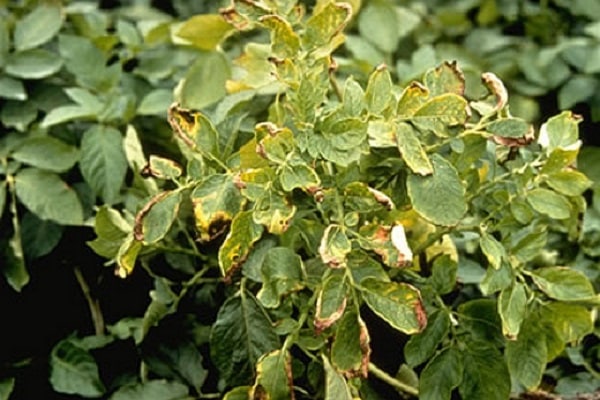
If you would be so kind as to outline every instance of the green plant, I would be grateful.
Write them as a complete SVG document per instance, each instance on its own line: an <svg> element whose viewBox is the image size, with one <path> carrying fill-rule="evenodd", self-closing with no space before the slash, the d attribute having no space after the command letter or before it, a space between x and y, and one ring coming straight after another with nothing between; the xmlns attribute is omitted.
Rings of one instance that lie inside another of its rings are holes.
<svg viewBox="0 0 600 400"><path fill-rule="evenodd" d="M366 376L381 378L402 392L426 399L449 398L455 389L465 398L506 399L513 390L533 390L541 385L546 365L594 330L593 308L599 299L586 275L562 263L569 259L552 248L559 241L580 239L580 217L587 208L582 195L592 182L573 167L579 150L578 117L566 111L546 121L537 135L530 124L508 112L506 88L494 74L486 73L468 89L458 65L448 62L426 72L421 81L398 88L384 65L373 70L364 88L353 77L338 77L333 52L344 42L343 30L352 19L352 5L319 1L308 16L296 2L237 2L221 14L243 32L269 31L270 43L250 41L234 63L237 72L227 86L233 91L215 106L198 113L173 104L168 117L187 164L183 167L167 159L151 156L143 171L163 183L133 218L104 207L96 220L97 243L120 244L112 249L118 273L127 276L139 261L156 280L153 300L139 327L142 337L190 296L197 308L216 299L205 297L221 288L219 311L207 324L190 315L192 329L211 333L195 339L219 372L219 390L228 399L259 397L347 398L376 396ZM363 316L368 309L398 331L411 337L403 348L405 363L395 378L370 362L369 330ZM200 395L202 383L180 376ZM419 388L413 383L419 370Z"/></svg>

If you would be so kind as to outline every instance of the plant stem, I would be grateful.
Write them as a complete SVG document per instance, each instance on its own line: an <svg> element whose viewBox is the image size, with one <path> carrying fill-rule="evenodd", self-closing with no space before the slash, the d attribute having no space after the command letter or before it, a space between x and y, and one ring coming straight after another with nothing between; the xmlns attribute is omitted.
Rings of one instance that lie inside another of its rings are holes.
<svg viewBox="0 0 600 400"><path fill-rule="evenodd" d="M395 388L414 396L418 396L419 393L417 388L414 387L399 381L384 371L379 368L373 363L369 363L368 368L369 372L379 379L390 385Z"/></svg>
<svg viewBox="0 0 600 400"><path fill-rule="evenodd" d="M91 291L80 268L76 265L74 268L74 273L81 289L88 304L92 320L94 326L94 330L96 335L104 335L105 327L103 315L101 311L99 301L92 296Z"/></svg>

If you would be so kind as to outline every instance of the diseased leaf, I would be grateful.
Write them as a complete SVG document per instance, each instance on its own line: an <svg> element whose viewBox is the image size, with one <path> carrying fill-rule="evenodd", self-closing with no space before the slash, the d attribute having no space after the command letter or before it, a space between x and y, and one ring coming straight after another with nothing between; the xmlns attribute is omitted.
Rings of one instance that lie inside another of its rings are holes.
<svg viewBox="0 0 600 400"><path fill-rule="evenodd" d="M127 162L123 146L123 139L121 133L114 128L102 125L95 125L83 133L81 145L80 169L85 180L90 185L97 195L101 196L106 204L113 204L119 201L121 188L124 181L127 170Z"/></svg>
<svg viewBox="0 0 600 400"><path fill-rule="evenodd" d="M524 120L517 118L505 118L492 121L486 125L486 130L493 135L505 138L524 138L532 135L532 126Z"/></svg>
<svg viewBox="0 0 600 400"><path fill-rule="evenodd" d="M265 256L261 269L261 274L263 285L257 296L258 300L267 308L274 308L279 306L281 297L291 292L299 290L303 288L303 267L301 258L290 249L285 247L275 247L268 250Z"/></svg>
<svg viewBox="0 0 600 400"><path fill-rule="evenodd" d="M503 260L506 260L507 256L506 251L501 243L490 234L485 231L484 230L481 234L479 243L482 251L486 257L489 263L493 268L498 269L501 267Z"/></svg>
<svg viewBox="0 0 600 400"><path fill-rule="evenodd" d="M368 372L368 366L371 350L369 345L370 337L366 326L358 314L353 310L348 310L340 320L331 349L331 361L333 366L339 371L349 377L358 376L366 377Z"/></svg>
<svg viewBox="0 0 600 400"><path fill-rule="evenodd" d="M465 79L463 74L458 67L456 61L452 62L446 62L435 68L428 70L423 77L423 83L429 90L432 97L438 96L447 93L453 93L461 96L464 94L465 86Z"/></svg>
<svg viewBox="0 0 600 400"><path fill-rule="evenodd" d="M419 399L426 400L450 400L453 390L459 386L463 380L463 373L464 369L462 353L454 347L449 347L439 353L426 365L421 374L419 385Z"/></svg>
<svg viewBox="0 0 600 400"><path fill-rule="evenodd" d="M65 339L58 343L52 350L50 357L50 382L54 390L60 393L83 396L84 397L98 398L104 394L106 390L100 378L97 364L89 352L78 346L70 339Z"/></svg>
<svg viewBox="0 0 600 400"><path fill-rule="evenodd" d="M237 214L232 221L230 231L224 241L219 250L218 259L222 274L227 279L231 279L232 275L236 272L247 258L253 246L261 237L264 229L253 220L252 212L246 211Z"/></svg>
<svg viewBox="0 0 600 400"><path fill-rule="evenodd" d="M272 190L266 190L255 204L253 214L254 222L262 224L271 234L281 235L288 229L290 222L296 212L296 207L285 197L283 193L278 193Z"/></svg>
<svg viewBox="0 0 600 400"><path fill-rule="evenodd" d="M596 296L592 285L588 278L582 273L576 270L566 267L544 267L536 270L531 273L534 282L538 288L544 292L548 296L557 300L566 301L586 301L594 300Z"/></svg>
<svg viewBox="0 0 600 400"><path fill-rule="evenodd" d="M135 240L142 241L146 244L152 244L164 238L177 216L181 201L181 191L176 190L162 192L155 196L140 210L136 216L134 231Z"/></svg>
<svg viewBox="0 0 600 400"><path fill-rule="evenodd" d="M291 359L289 353L276 350L260 358L256 366L256 381L253 388L254 398L262 398L261 395L268 399L285 399L292 398L293 389L292 370Z"/></svg>
<svg viewBox="0 0 600 400"><path fill-rule="evenodd" d="M413 82L404 89L398 102L396 111L398 116L407 117L413 116L418 109L429 99L430 93L428 89L418 82Z"/></svg>
<svg viewBox="0 0 600 400"><path fill-rule="evenodd" d="M202 113L181 107L174 103L168 110L168 120L174 132L185 144L201 153L209 153L213 155L217 155L219 151L218 144L218 134L212 122Z"/></svg>
<svg viewBox="0 0 600 400"><path fill-rule="evenodd" d="M429 130L440 137L448 137L447 127L464 124L468 117L468 102L462 97L452 93L447 93L432 98L428 100L417 109L409 120L421 129Z"/></svg>
<svg viewBox="0 0 600 400"><path fill-rule="evenodd" d="M450 327L450 319L447 313L441 309L432 313L429 317L428 323L423 331L415 335L411 336L404 349L404 354L408 365L412 367L416 367L431 358L439 345L448 334Z"/></svg>
<svg viewBox="0 0 600 400"><path fill-rule="evenodd" d="M265 311L251 293L244 291L226 300L219 310L216 321L212 327L210 338L211 359L221 373L220 377L233 386L248 384L253 380L254 366L260 357L280 347L279 339L274 330L271 322Z"/></svg>
<svg viewBox="0 0 600 400"><path fill-rule="evenodd" d="M331 45L341 44L341 41L336 41L335 37L340 34L343 29L350 19L352 12L351 6L346 3L337 3L331 2L320 9L305 22L305 31L302 37L302 44L305 50L310 51L315 50L320 47L326 45ZM334 48L328 50L333 51Z"/></svg>
<svg viewBox="0 0 600 400"><path fill-rule="evenodd" d="M137 257L142 247L142 243L134 239L133 235L128 235L121 244L119 248L116 256L117 266L116 273L119 277L124 278L132 273L136 263Z"/></svg>
<svg viewBox="0 0 600 400"><path fill-rule="evenodd" d="M426 219L437 225L450 226L455 225L460 221L467 210L467 206L465 198L465 189L457 172L449 162L439 155L434 154L430 157L433 167L433 174L425 177L412 174L408 176L407 183L408 194L415 210Z"/></svg>
<svg viewBox="0 0 600 400"><path fill-rule="evenodd" d="M352 400L353 398L349 388L345 379L334 369L329 360L323 353L322 358L325 375L325 400Z"/></svg>
<svg viewBox="0 0 600 400"><path fill-rule="evenodd" d="M346 256L351 252L351 243L345 232L344 228L339 225L332 224L326 228L321 240L319 247L319 254L323 262L333 268L343 268L346 264Z"/></svg>
<svg viewBox="0 0 600 400"><path fill-rule="evenodd" d="M194 209L195 223L197 229L201 240L208 241L223 233L232 219L241 209L243 199L241 195L240 190L235 184L232 176L227 174L214 174L199 183L192 192L191 197Z"/></svg>
<svg viewBox="0 0 600 400"><path fill-rule="evenodd" d="M427 323L427 318L424 307L421 300L419 291L411 285L403 283L387 282L383 282L372 279L366 279L361 284L361 288L364 299L370 308L381 318L387 322L394 328L406 334L414 334L422 331L425 327Z"/></svg>
<svg viewBox="0 0 600 400"><path fill-rule="evenodd" d="M141 172L144 176L149 175L160 179L164 179L173 180L181 176L183 172L182 167L175 162L169 159L153 155L150 155L148 162L144 167Z"/></svg>
<svg viewBox="0 0 600 400"><path fill-rule="evenodd" d="M317 331L321 331L331 326L342 317L346 306L347 298L347 288L343 271L333 270L330 274L323 282L317 298L314 324Z"/></svg>
<svg viewBox="0 0 600 400"><path fill-rule="evenodd" d="M515 339L519 333L526 312L527 298L525 287L522 283L517 282L512 287L502 290L498 299L498 309L502 322L502 328L503 334L509 339Z"/></svg>
<svg viewBox="0 0 600 400"><path fill-rule="evenodd" d="M553 173L547 177L545 181L551 188L564 195L571 196L579 196L592 186L592 181L586 177L583 173L575 170L564 170Z"/></svg>
<svg viewBox="0 0 600 400"><path fill-rule="evenodd" d="M291 26L286 20L276 15L268 15L260 18L260 22L266 26L271 32L271 48L274 56L282 59L296 56L300 48L300 39Z"/></svg>
<svg viewBox="0 0 600 400"><path fill-rule="evenodd" d="M15 182L16 194L19 200L32 212L42 219L47 219L63 225L79 225L83 223L83 211L81 203L75 191L63 181L56 174L49 172L33 168L27 168L20 171L15 177Z"/></svg>
<svg viewBox="0 0 600 400"><path fill-rule="evenodd" d="M374 115L379 115L389 106L393 98L392 91L392 83L389 71L385 65L378 66L369 78L365 94L365 99L367 104L367 108L370 113Z"/></svg>
<svg viewBox="0 0 600 400"><path fill-rule="evenodd" d="M578 125L581 121L581 117L568 111L565 111L560 114L550 118L541 127L538 139L538 143L549 153L557 149L568 150L575 150L579 148L581 143L578 139Z"/></svg>

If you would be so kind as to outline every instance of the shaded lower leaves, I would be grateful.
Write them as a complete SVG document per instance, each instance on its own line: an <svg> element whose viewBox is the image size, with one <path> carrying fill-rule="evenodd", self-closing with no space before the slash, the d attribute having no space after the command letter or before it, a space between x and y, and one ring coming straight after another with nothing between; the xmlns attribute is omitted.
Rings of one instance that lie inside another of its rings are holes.
<svg viewBox="0 0 600 400"><path fill-rule="evenodd" d="M274 330L271 322L264 309L251 293L242 290L238 295L228 299L220 309L210 335L211 355L212 360L219 370L221 378L230 386L249 384L252 379L255 363L263 355L280 347L279 339Z"/></svg>
<svg viewBox="0 0 600 400"><path fill-rule="evenodd" d="M511 387L510 384L510 375L504 359L501 353L489 343L481 342L471 342L463 353L463 358L464 372L462 381L459 386L459 391L463 399L506 400L509 396Z"/></svg>
<svg viewBox="0 0 600 400"><path fill-rule="evenodd" d="M451 400L452 391L463 381L463 371L464 369L462 353L456 347L450 347L443 350L432 358L431 360L422 371L419 386L419 399L424 400Z"/></svg>
<svg viewBox="0 0 600 400"><path fill-rule="evenodd" d="M88 351L78 346L72 339L65 339L57 344L53 349L50 358L50 382L54 390L58 392L67 394L78 395L85 397L99 397L103 395L106 390L99 376L98 367L94 359Z"/></svg>

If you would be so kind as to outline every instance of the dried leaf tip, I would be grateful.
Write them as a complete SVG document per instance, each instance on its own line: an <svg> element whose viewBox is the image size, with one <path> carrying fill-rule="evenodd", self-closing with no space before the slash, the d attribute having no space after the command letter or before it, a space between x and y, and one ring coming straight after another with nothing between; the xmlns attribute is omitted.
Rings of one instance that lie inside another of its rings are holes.
<svg viewBox="0 0 600 400"><path fill-rule="evenodd" d="M490 90L495 96L497 101L495 109L496 111L500 110L506 106L508 102L508 93L503 83L494 73L490 72L486 72L481 75L482 80Z"/></svg>
<svg viewBox="0 0 600 400"><path fill-rule="evenodd" d="M402 262L405 264L412 263L413 259L413 253L408 244L406 237L405 231L403 225L399 224L393 227L391 233L391 239L392 243L399 253L403 258Z"/></svg>

